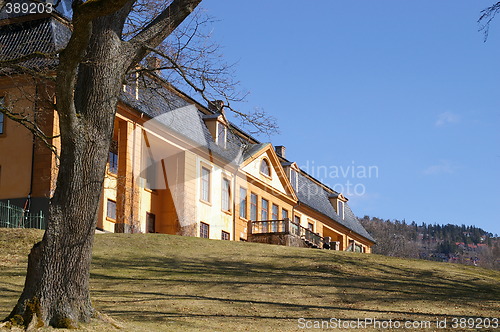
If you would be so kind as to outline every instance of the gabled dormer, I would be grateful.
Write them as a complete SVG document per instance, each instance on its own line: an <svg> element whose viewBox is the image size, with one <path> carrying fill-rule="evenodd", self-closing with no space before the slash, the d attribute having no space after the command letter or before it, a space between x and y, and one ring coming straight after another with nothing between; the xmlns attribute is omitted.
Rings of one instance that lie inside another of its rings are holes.
<svg viewBox="0 0 500 332"><path fill-rule="evenodd" d="M298 165L294 162L282 162L282 164L281 164L285 171L287 177L293 189L297 192L298 188L298 179L299 169Z"/></svg>
<svg viewBox="0 0 500 332"><path fill-rule="evenodd" d="M122 87L123 91L124 92L130 97L136 100L140 99L139 98L139 76L138 72L133 72L135 73L128 74L125 79L125 81Z"/></svg>
<svg viewBox="0 0 500 332"><path fill-rule="evenodd" d="M340 193L333 193L328 196L330 202L335 210L336 213L343 219L344 219L345 211L345 205L347 202L349 200Z"/></svg>
<svg viewBox="0 0 500 332"><path fill-rule="evenodd" d="M254 184L259 183L264 187L271 188L276 191L293 198L297 200L296 195L289 181L285 170L282 166L278 157L271 144L267 143L261 144L250 145L248 149L244 153L244 159L241 165L240 164L241 169Z"/></svg>
<svg viewBox="0 0 500 332"><path fill-rule="evenodd" d="M220 147L224 149L227 147L228 133L229 122L227 120L223 110L224 104L222 100L217 100L209 103L209 109L214 112L213 114L205 115L204 114L203 119L213 139Z"/></svg>

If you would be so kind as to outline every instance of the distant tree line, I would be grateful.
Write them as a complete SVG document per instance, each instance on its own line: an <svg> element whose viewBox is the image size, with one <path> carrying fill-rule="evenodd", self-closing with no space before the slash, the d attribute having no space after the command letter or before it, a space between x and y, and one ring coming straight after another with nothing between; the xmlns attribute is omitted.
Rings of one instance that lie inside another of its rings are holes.
<svg viewBox="0 0 500 332"><path fill-rule="evenodd" d="M479 266L492 269L500 270L500 239L498 235L487 232L480 228L473 226L447 224L447 225L420 223L413 222L408 223L404 220L385 220L365 215L360 221L367 231L374 237L377 242L372 248L373 253L396 257L415 258L458 263Z"/></svg>

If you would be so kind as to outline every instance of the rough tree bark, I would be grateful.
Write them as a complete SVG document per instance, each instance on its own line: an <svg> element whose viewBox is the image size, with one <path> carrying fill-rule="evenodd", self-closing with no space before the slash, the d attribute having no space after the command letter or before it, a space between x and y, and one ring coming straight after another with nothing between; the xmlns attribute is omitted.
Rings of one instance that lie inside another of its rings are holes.
<svg viewBox="0 0 500 332"><path fill-rule="evenodd" d="M60 54L56 83L57 111L59 115L61 138L60 164L55 193L50 201L48 224L42 241L34 245L29 256L27 275L23 292L18 302L7 319L27 326L32 323L37 326L74 327L80 322L88 322L95 313L89 296L89 279L92 247L100 198L118 98L123 81L128 69L134 66L159 44L194 10L201 0L174 0L165 11L128 42L121 39L125 20L135 0L97 0L82 2L74 0L73 5L73 34L65 50Z"/></svg>

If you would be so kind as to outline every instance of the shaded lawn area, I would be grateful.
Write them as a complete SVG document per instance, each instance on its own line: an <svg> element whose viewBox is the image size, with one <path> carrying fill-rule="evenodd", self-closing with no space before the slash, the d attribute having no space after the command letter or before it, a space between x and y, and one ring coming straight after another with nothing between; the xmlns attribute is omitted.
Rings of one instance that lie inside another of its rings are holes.
<svg viewBox="0 0 500 332"><path fill-rule="evenodd" d="M416 260L409 260L373 255L318 250L154 234L103 234L96 237L91 279L92 298L97 309L121 322L127 331L184 331L188 330L229 331L298 331L298 318L328 320L332 319L353 320L369 318L381 320L424 321L449 320L464 317L487 318L499 317L500 308L500 273L475 267ZM3 257L0 261L0 315L6 316L21 292L30 244L41 236L41 232L0 229L0 248ZM86 329L98 331L113 328L95 323Z"/></svg>

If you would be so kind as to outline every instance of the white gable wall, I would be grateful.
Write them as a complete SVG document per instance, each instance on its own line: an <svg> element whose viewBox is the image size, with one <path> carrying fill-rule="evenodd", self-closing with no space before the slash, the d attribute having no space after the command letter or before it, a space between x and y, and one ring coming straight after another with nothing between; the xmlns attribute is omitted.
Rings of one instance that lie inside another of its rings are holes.
<svg viewBox="0 0 500 332"><path fill-rule="evenodd" d="M283 193L284 194L288 194L281 180L278 175L274 166L271 162L270 158L267 151L258 156L254 160L241 169L246 173L260 180L270 186ZM267 158L270 166L271 172L271 179L261 173L260 170L261 163L263 158Z"/></svg>

